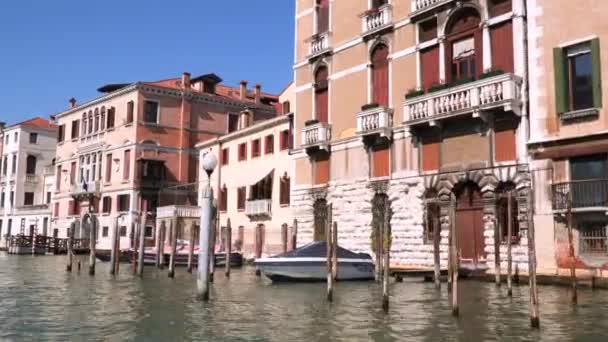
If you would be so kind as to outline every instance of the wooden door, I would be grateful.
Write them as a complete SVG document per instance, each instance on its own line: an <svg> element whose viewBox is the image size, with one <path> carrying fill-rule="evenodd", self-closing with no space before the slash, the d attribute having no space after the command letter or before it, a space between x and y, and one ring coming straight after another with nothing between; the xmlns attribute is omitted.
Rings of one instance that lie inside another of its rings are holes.
<svg viewBox="0 0 608 342"><path fill-rule="evenodd" d="M481 194L478 188L471 184L464 187L458 198L456 214L456 231L458 248L460 255L462 261L469 262L476 264L484 258L483 214L483 204L481 200Z"/></svg>

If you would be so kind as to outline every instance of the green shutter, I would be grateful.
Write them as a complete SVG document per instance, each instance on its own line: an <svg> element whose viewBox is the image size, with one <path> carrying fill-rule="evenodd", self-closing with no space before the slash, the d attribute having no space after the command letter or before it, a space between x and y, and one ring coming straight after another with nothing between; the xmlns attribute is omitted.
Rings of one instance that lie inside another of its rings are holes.
<svg viewBox="0 0 608 342"><path fill-rule="evenodd" d="M591 40L591 48L592 64L593 68L592 73L593 101L594 107L598 108L602 108L602 96L601 73L600 46L599 38L594 38L596 39Z"/></svg>
<svg viewBox="0 0 608 342"><path fill-rule="evenodd" d="M555 94L555 100L557 113L564 113L569 110L569 106L568 87L566 67L566 60L564 54L563 49L559 48L554 48L553 51L554 62Z"/></svg>

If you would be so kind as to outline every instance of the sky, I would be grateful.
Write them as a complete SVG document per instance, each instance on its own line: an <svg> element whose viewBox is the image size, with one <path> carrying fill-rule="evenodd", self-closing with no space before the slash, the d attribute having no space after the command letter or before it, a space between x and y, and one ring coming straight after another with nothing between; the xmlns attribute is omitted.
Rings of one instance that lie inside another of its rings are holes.
<svg viewBox="0 0 608 342"><path fill-rule="evenodd" d="M98 96L97 88L106 83L125 83L137 81L151 81L180 76L185 70L194 76L212 72L224 79L223 84L237 86L240 80L247 80L251 88L256 83L261 83L264 91L279 93L292 79L295 0L164 0L105 0L101 1L79 0L19 0L4 1L0 8L0 120L10 124L37 116L45 117L67 109L69 98L74 97L79 103Z"/></svg>

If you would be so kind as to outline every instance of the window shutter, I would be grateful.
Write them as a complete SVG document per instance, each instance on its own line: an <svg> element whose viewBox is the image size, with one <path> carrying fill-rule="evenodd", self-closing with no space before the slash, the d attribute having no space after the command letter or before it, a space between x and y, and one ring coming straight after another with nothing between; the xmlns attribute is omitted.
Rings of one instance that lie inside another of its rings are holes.
<svg viewBox="0 0 608 342"><path fill-rule="evenodd" d="M557 113L564 113L568 111L569 105L569 101L567 84L566 61L562 48L554 48L553 53L554 60L555 96L555 100Z"/></svg>
<svg viewBox="0 0 608 342"><path fill-rule="evenodd" d="M591 41L592 68L592 76L593 98L593 104L595 108L602 108L602 96L601 73L600 45L599 38L596 38Z"/></svg>

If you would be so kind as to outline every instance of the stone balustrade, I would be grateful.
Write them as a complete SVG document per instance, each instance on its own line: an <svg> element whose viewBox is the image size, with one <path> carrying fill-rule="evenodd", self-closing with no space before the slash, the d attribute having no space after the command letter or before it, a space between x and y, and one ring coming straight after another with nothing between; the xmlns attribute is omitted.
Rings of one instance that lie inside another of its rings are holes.
<svg viewBox="0 0 608 342"><path fill-rule="evenodd" d="M328 144L331 136L330 131L330 125L326 123L318 123L313 125L305 126L302 131L302 146L307 147L322 145Z"/></svg>
<svg viewBox="0 0 608 342"><path fill-rule="evenodd" d="M245 214L249 216L270 216L272 211L272 199L262 199L260 200L250 200L246 202Z"/></svg>
<svg viewBox="0 0 608 342"><path fill-rule="evenodd" d="M327 51L331 48L331 39L329 32L324 32L315 35L311 38L310 43L309 52L309 56L314 56L318 55Z"/></svg>
<svg viewBox="0 0 608 342"><path fill-rule="evenodd" d="M371 33L386 27L392 23L392 5L385 5L379 8L369 11L365 13L362 18L362 29L363 34Z"/></svg>
<svg viewBox="0 0 608 342"><path fill-rule="evenodd" d="M392 116L393 112L390 108L379 106L378 107L367 109L357 114L357 134L362 135L374 134L379 133L383 136L387 136L390 132L392 125Z"/></svg>

